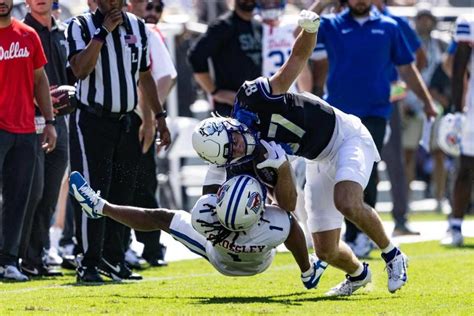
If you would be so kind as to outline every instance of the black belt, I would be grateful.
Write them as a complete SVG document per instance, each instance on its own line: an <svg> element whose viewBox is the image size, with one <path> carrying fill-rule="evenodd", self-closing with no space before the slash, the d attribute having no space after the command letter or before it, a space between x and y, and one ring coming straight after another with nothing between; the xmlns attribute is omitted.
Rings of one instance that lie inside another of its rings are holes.
<svg viewBox="0 0 474 316"><path fill-rule="evenodd" d="M85 105L81 103L78 103L78 107L79 109L102 118L114 119L115 120L120 120L126 116L130 113L134 112L133 111L125 113L118 113L105 111L102 107L92 106Z"/></svg>

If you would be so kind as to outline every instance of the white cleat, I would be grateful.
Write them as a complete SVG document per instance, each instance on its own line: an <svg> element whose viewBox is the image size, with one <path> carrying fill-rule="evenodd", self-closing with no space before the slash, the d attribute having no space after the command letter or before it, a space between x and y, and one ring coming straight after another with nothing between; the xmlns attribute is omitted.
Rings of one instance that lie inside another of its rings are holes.
<svg viewBox="0 0 474 316"><path fill-rule="evenodd" d="M462 233L458 230L454 230L450 229L447 234L441 241L441 245L445 246L462 247L464 243L464 239Z"/></svg>
<svg viewBox="0 0 474 316"><path fill-rule="evenodd" d="M326 293L326 296L349 296L353 294L357 290L365 286L372 281L371 280L372 275L367 263L363 263L364 267L364 270L366 270L366 277L361 280L355 280L350 276L346 274L346 279L335 287L330 290Z"/></svg>
<svg viewBox="0 0 474 316"><path fill-rule="evenodd" d="M29 278L24 274L14 265L7 265L3 266L0 266L0 279L4 279L23 282L29 280Z"/></svg>
<svg viewBox="0 0 474 316"><path fill-rule="evenodd" d="M405 285L408 279L407 273L408 261L408 257L400 251L390 262L386 263L386 268L388 276L388 289L390 293L394 293L398 290Z"/></svg>
<svg viewBox="0 0 474 316"><path fill-rule="evenodd" d="M316 289L321 278L321 277L328 265L327 263L321 260L320 260L315 256L310 256L310 261L312 265L311 273L307 276L303 276L303 273L301 276L302 281L306 289Z"/></svg>

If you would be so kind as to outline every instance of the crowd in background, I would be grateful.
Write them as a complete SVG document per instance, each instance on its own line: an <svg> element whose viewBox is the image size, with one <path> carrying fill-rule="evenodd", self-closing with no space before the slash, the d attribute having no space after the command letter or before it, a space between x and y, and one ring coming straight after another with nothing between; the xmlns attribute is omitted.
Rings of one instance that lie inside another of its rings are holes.
<svg viewBox="0 0 474 316"><path fill-rule="evenodd" d="M151 208L159 207L157 173L163 173L156 161L156 132L166 146L171 141L165 137L175 117L166 118L167 96L175 89L177 104L176 115L183 117L203 115L192 110L193 103L208 102L209 109L223 115L230 115L236 91L244 81L273 74L268 62L280 67L288 57L292 43L283 38L277 43L281 53L274 53L265 46L265 37L276 27L295 26L279 15L255 17L255 1L247 0L225 1L129 0L123 9L145 20L147 28L132 16L86 14L58 21L62 2L26 0L29 13L17 8L15 16L36 31L45 53L34 52L34 74L28 74L28 104L36 97L36 125L26 124L21 132L3 124L4 118L0 119L0 130L12 133L41 135L45 137L27 139L28 146L18 149L12 140L2 141L3 199L0 221L0 276L25 282L31 276L57 276L62 274L55 266L77 270L78 282L102 282L101 274L114 279L142 279L131 268L141 269L147 265L166 266L166 247L160 243L160 232L145 233L135 232L136 239L146 245L140 256L130 249L130 230L110 219L91 221L82 216L80 207L68 198L67 176L71 169L82 171L92 186L111 202ZM458 160L442 151L437 143L437 131L441 115L452 111L451 87L452 63L456 48L452 35L455 16L436 16L430 3L411 0L388 1L374 0L373 4L384 14L393 17L401 28L410 49L410 57L398 56L393 65L403 65L414 60L431 100L418 99L421 88L399 78L394 67L391 85L391 104L379 119L364 121L365 113L355 111L366 125L373 124L382 157L386 162L392 189L394 235L417 235L408 225L410 183L417 179L427 183L425 195L436 199L435 211L449 213ZM338 70L331 64L338 55L332 48L332 35L329 27L321 33L312 58L293 88L295 92L307 91L319 96L329 93L332 105L347 101L330 95L342 88L333 86L340 71L350 71L354 65ZM41 92L43 75L47 76L55 104L54 89L63 85L77 86L77 110L52 117L47 108L52 106ZM368 256L372 247L371 242L347 222L346 240L358 256ZM419 147L423 134L427 105L432 101L436 105L438 116L434 124L430 144ZM312 0L273 1L282 5L288 17L314 4ZM317 0L321 15L344 11L347 1ZM387 10L386 6L415 6L415 16L397 20L396 14ZM293 163L298 177L299 193L304 194L304 173L297 168L305 168L303 161ZM110 12L109 0L87 0L88 11L95 12L98 4ZM368 203L374 206L376 201L377 172L373 173L372 187ZM460 239L453 239L452 230L446 244L461 245ZM108 60L100 47L106 47L116 60ZM444 5L469 5L461 1L447 1ZM126 25L121 43L118 30L122 23ZM460 229L460 221L452 221L451 228ZM0 17L3 2L12 5L12 1L0 0ZM304 210L300 211L300 220L305 220ZM131 68L132 75L124 75ZM142 40L147 37L147 48ZM44 68L44 74L35 71ZM472 208L472 199L466 213ZM120 61L129 58L131 63Z"/></svg>

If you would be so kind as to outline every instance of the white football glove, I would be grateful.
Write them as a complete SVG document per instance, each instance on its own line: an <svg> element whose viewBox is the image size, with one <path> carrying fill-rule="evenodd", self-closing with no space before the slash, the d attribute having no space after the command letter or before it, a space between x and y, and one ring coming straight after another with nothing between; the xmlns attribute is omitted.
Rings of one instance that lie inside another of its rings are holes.
<svg viewBox="0 0 474 316"><path fill-rule="evenodd" d="M320 24L320 19L319 15L314 12L306 10L302 10L299 15L298 24L304 30L309 33L315 33L318 31Z"/></svg>
<svg viewBox="0 0 474 316"><path fill-rule="evenodd" d="M267 159L260 163L255 166L259 169L260 169L268 167L278 169L287 159L286 153L283 148L279 145L272 141L269 143L264 140L260 140L261 144L264 146L267 151L267 155L268 155Z"/></svg>

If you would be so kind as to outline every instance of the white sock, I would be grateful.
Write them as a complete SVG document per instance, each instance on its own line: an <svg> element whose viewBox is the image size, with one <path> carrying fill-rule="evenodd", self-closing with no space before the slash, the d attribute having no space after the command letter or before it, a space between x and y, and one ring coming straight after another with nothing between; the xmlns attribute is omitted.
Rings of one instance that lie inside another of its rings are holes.
<svg viewBox="0 0 474 316"><path fill-rule="evenodd" d="M311 276L314 272L313 265L311 264L310 268L306 271L301 274L301 277L304 278Z"/></svg>
<svg viewBox="0 0 474 316"><path fill-rule="evenodd" d="M450 218L449 221L450 226L456 226L461 227L463 222L463 219L461 218Z"/></svg>
<svg viewBox="0 0 474 316"><path fill-rule="evenodd" d="M391 241L388 246L385 248L380 250L385 254L386 254L393 250L394 248L395 250L395 247Z"/></svg>
<svg viewBox="0 0 474 316"><path fill-rule="evenodd" d="M104 199L100 198L99 197L97 205L94 206L94 210L98 213L97 214L103 215L103 209L106 201Z"/></svg>
<svg viewBox="0 0 474 316"><path fill-rule="evenodd" d="M350 273L348 274L352 277L356 277L361 275L364 270L364 268L363 264L359 262L359 266L356 271L352 272L354 273Z"/></svg>

